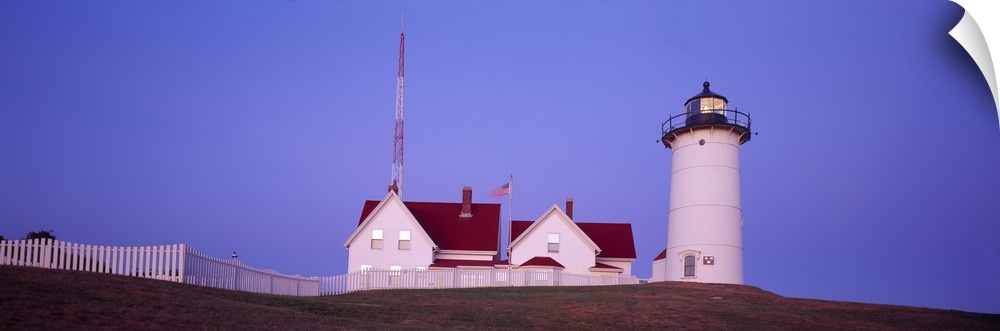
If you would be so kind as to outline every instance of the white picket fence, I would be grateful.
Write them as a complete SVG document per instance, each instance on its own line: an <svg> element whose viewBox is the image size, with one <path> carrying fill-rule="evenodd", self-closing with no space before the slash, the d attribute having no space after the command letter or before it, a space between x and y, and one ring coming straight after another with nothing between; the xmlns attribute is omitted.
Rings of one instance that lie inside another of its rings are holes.
<svg viewBox="0 0 1000 331"><path fill-rule="evenodd" d="M248 292L300 296L319 296L320 283L317 279L294 275L286 275L270 269L263 270L250 267L237 260L216 258L208 256L198 251L189 248L186 252L186 262L183 277L184 283L196 285L228 289Z"/></svg>
<svg viewBox="0 0 1000 331"><path fill-rule="evenodd" d="M35 239L31 240L0 241L0 265L24 266L103 273L157 279L196 285L257 293L304 296L319 296L320 283L317 279L282 274L272 270L263 270L250 267L237 260L212 258L184 244L134 247L95 246L48 239Z"/></svg>
<svg viewBox="0 0 1000 331"><path fill-rule="evenodd" d="M86 245L48 239L35 239L31 240L0 241L0 265L12 265L93 272L158 279L179 282L183 273L185 245L150 246L144 247L119 247Z"/></svg>
<svg viewBox="0 0 1000 331"><path fill-rule="evenodd" d="M583 286L639 284L639 279L631 276L593 275L581 275L566 273L556 270L532 269L468 269L456 268L441 270L413 269L403 270L370 269L337 276L317 277L320 282L320 295L335 295L367 290L386 289L422 289L533 286Z"/></svg>
<svg viewBox="0 0 1000 331"><path fill-rule="evenodd" d="M184 244L134 247L95 246L47 239L0 241L0 264L103 273L156 279L202 286L257 293L300 296L335 295L367 290L388 289L423 289L526 286L581 286L639 284L640 280L633 276L594 275L580 275L542 269L461 269L431 270L421 269L399 270L371 269L342 275L322 277L306 277L253 268L235 259L222 259L211 257Z"/></svg>

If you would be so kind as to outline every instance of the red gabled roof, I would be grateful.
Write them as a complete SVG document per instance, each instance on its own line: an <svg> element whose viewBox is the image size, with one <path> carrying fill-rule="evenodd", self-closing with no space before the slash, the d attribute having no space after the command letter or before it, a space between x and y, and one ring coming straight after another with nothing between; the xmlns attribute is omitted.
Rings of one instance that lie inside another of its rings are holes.
<svg viewBox="0 0 1000 331"><path fill-rule="evenodd" d="M528 260L519 266L535 266L550 267L554 267L565 268L564 266L552 258L543 256L537 256Z"/></svg>
<svg viewBox="0 0 1000 331"><path fill-rule="evenodd" d="M600 247L601 253L596 257L636 259L635 246L631 224L627 223L585 223L577 222L576 225L596 244Z"/></svg>
<svg viewBox="0 0 1000 331"><path fill-rule="evenodd" d="M468 267L484 267L505 266L509 264L508 260L496 261L466 260L443 259L435 259L433 263L428 267L433 268L445 268Z"/></svg>
<svg viewBox="0 0 1000 331"><path fill-rule="evenodd" d="M593 268L612 269L620 270L624 270L622 268L606 264L598 262L595 262L595 266Z"/></svg>
<svg viewBox="0 0 1000 331"><path fill-rule="evenodd" d="M460 203L422 202L402 202L440 249L447 250L497 251L499 244L500 204L473 203L471 207L472 217L465 218L459 217L462 205ZM359 227L381 201L369 200L364 203L361 217L358 223Z"/></svg>
<svg viewBox="0 0 1000 331"><path fill-rule="evenodd" d="M534 221L516 220L512 220L511 223L511 233L508 244L521 235Z"/></svg>
<svg viewBox="0 0 1000 331"><path fill-rule="evenodd" d="M667 258L666 257L666 249L665 249L659 253L653 260L654 261L655 261Z"/></svg>
<svg viewBox="0 0 1000 331"><path fill-rule="evenodd" d="M376 200L366 200L363 206L361 216L358 222L359 227L364 221L374 210L380 202Z"/></svg>
<svg viewBox="0 0 1000 331"><path fill-rule="evenodd" d="M574 222L602 251L597 257L614 258L625 258L636 259L635 247L631 224L625 223L590 223ZM534 222L530 221L526 221L514 220L511 226L511 238L517 238Z"/></svg>

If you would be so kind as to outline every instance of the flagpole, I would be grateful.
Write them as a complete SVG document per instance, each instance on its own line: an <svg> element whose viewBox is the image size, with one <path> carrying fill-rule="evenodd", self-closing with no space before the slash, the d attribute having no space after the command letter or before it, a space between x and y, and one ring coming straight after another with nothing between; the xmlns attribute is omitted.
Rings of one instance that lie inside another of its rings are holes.
<svg viewBox="0 0 1000 331"><path fill-rule="evenodd" d="M514 176L510 175L508 183L508 243L508 261L509 259L510 249L509 244L515 239L511 237L512 233L512 219L513 187L513 177Z"/></svg>
<svg viewBox="0 0 1000 331"><path fill-rule="evenodd" d="M508 244L507 248L508 258L508 271L507 276L508 286L513 286L512 263L510 243L514 240L511 238L512 232L512 217L513 175L511 174L509 179L508 186Z"/></svg>

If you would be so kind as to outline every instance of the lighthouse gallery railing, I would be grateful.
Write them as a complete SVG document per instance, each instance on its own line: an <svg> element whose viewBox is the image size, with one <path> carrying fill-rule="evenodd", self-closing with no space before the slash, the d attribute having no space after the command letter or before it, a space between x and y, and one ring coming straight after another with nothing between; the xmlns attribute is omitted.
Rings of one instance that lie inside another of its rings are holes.
<svg viewBox="0 0 1000 331"><path fill-rule="evenodd" d="M733 125L741 127L750 133L751 121L749 114L734 110L723 109L721 110L713 110L709 113L700 113L690 114L686 112L672 116L672 117L660 124L663 137L676 130L691 127L699 127L723 124ZM711 115L711 120L699 120L698 117L704 115Z"/></svg>

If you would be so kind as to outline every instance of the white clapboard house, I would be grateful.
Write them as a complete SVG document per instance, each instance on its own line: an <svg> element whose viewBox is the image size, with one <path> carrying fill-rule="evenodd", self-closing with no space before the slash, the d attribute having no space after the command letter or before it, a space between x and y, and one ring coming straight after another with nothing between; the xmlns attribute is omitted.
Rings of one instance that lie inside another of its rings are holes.
<svg viewBox="0 0 1000 331"><path fill-rule="evenodd" d="M636 259L631 225L626 223L579 223L572 220L572 199L567 201L568 213L554 205L535 221L513 221L511 226L510 261L499 259L500 241L500 204L472 203L472 189L467 186L463 188L461 203L404 201L391 189L381 201L365 201L357 228L344 243L349 252L348 273L369 269L392 270L477 269L528 269L555 270L578 275L631 276L631 264Z"/></svg>
<svg viewBox="0 0 1000 331"><path fill-rule="evenodd" d="M436 268L477 267L490 267L507 262L499 261L500 238L500 204L472 203L472 187L465 186L461 203L432 202L403 202L391 188L382 201L368 200L364 204L358 226L344 244L349 251L348 272L370 269L404 270Z"/></svg>
<svg viewBox="0 0 1000 331"><path fill-rule="evenodd" d="M573 199L567 199L565 212L555 204L534 221L513 221L511 228L512 241L509 245L510 263L521 268L545 268L559 270L568 273L582 275L621 276L631 276L631 268L636 256L631 223L621 223L577 222L573 220Z"/></svg>

